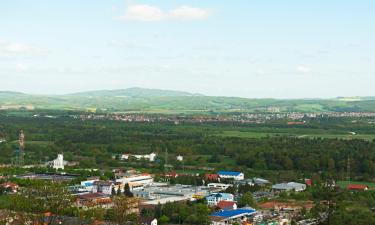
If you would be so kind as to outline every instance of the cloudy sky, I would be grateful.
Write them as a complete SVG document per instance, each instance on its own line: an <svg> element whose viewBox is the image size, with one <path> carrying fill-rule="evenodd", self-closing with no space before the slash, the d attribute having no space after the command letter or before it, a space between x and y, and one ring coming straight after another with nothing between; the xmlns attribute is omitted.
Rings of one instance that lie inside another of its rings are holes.
<svg viewBox="0 0 375 225"><path fill-rule="evenodd" d="M84 1L69 0L5 0L0 2L0 90L20 91L30 93L56 94L99 89L119 89L136 86L141 87L180 90L210 95L288 98L352 96L375 96L375 1L371 0L225 0L97 0Z"/></svg>

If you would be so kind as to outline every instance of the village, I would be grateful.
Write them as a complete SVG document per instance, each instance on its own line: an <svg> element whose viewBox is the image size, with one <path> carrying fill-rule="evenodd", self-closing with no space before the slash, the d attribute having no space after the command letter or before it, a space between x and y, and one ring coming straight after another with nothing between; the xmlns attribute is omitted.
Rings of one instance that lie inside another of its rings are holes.
<svg viewBox="0 0 375 225"><path fill-rule="evenodd" d="M142 224L157 225L160 218L152 217L145 217L142 212L155 209L164 205L174 203L184 203L188 204L203 203L210 209L209 222L213 225L235 224L262 225L283 225L296 224L307 225L318 224L319 220L324 218L324 213L320 218L304 219L303 215L314 207L315 202L304 200L292 200L284 197L304 192L312 187L314 180L305 178L300 180L273 184L267 179L256 177L247 177L240 171L218 171L214 173L197 174L191 173L179 173L172 170L159 174L150 174L133 169L127 170L116 169L112 171L114 179L103 180L98 176L88 177L73 185L66 186L70 194L74 199L73 206L83 210L89 210L95 208L110 209L114 207L114 197L119 196L127 196L128 211L142 219ZM63 154L59 154L56 159L45 165L57 171L53 173L30 173L17 176L17 179L36 180L42 180L60 183L71 183L77 180L75 174L68 174L64 172L65 167L71 164L63 159ZM151 162L157 161L157 154L153 153L141 155L134 155L126 153L118 156L118 160L145 160ZM17 183L6 181L0 185L3 194L16 195L22 188ZM369 186L357 184L348 184L346 189L356 192L369 190ZM175 183L182 177L188 177L192 182L188 184ZM183 155L176 155L176 161L183 161ZM327 185L327 188L334 188L335 183ZM11 177L1 176L2 180L7 180ZM165 220L158 223L165 224ZM61 221L67 218L61 217Z"/></svg>

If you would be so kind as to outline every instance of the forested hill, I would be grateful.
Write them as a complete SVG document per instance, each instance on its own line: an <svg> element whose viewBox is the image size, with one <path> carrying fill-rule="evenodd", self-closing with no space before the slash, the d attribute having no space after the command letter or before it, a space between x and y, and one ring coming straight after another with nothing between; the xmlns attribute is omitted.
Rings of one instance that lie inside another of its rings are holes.
<svg viewBox="0 0 375 225"><path fill-rule="evenodd" d="M375 112L375 97L358 97L352 98L342 97L331 99L254 99L234 97L227 97L207 96L185 92L153 89L131 88L118 90L104 90L84 92L62 95L33 95L16 92L0 92L0 109L18 109L22 108L31 109L79 110L88 111L98 111L116 112L120 111L154 113L198 113L221 112L324 112L340 112L344 111L349 112Z"/></svg>

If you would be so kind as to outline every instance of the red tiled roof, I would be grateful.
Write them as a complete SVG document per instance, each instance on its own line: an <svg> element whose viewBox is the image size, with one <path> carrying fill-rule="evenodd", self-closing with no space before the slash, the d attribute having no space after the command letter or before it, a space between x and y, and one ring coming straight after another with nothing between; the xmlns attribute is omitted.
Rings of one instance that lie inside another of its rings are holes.
<svg viewBox="0 0 375 225"><path fill-rule="evenodd" d="M218 180L219 176L218 174L205 174L205 178L208 180Z"/></svg>
<svg viewBox="0 0 375 225"><path fill-rule="evenodd" d="M109 197L101 193L87 193L89 194L85 194L77 196L78 198L83 199L94 199L103 198L107 198Z"/></svg>
<svg viewBox="0 0 375 225"><path fill-rule="evenodd" d="M312 180L310 179L305 179L305 184L308 186L312 186Z"/></svg>
<svg viewBox="0 0 375 225"><path fill-rule="evenodd" d="M363 190L368 189L368 186L367 185L357 184L348 184L347 187L347 189L356 190Z"/></svg>
<svg viewBox="0 0 375 225"><path fill-rule="evenodd" d="M220 201L217 205L218 208L222 209L226 209L230 208L232 209L236 203L232 201Z"/></svg>
<svg viewBox="0 0 375 225"><path fill-rule="evenodd" d="M7 188L9 187L13 189L19 188L18 187L18 185L14 183L10 182L7 182L0 185L1 186Z"/></svg>

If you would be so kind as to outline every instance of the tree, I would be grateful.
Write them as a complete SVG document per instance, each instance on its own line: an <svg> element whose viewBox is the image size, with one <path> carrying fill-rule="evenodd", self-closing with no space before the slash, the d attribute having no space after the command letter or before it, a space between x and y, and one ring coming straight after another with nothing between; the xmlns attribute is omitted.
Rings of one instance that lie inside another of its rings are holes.
<svg viewBox="0 0 375 225"><path fill-rule="evenodd" d="M256 203L251 193L250 192L246 192L248 193L243 194L239 200L238 202L238 206L240 207L249 206L255 208L257 204Z"/></svg>
<svg viewBox="0 0 375 225"><path fill-rule="evenodd" d="M115 221L119 223L120 225L125 224L130 221L133 221L135 212L136 213L138 213L138 209L139 205L138 199L124 196L115 196L114 199L114 204L113 209L115 216Z"/></svg>
<svg viewBox="0 0 375 225"><path fill-rule="evenodd" d="M124 195L128 197L133 197L133 194L130 190L129 184L127 183L126 182L124 189Z"/></svg>
<svg viewBox="0 0 375 225"><path fill-rule="evenodd" d="M165 216L167 215L162 215L159 219L159 223L162 224L168 224L169 220L170 221L169 217Z"/></svg>

